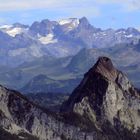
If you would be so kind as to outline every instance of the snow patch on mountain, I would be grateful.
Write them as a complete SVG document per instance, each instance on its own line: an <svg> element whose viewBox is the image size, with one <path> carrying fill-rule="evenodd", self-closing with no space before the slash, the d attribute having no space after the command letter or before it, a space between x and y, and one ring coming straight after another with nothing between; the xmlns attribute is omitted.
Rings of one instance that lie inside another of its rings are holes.
<svg viewBox="0 0 140 140"><path fill-rule="evenodd" d="M77 27L78 27L79 24L79 22L80 24L79 19L74 18L71 18L67 19L63 19L57 22L62 26L67 26L68 30L68 31L72 30Z"/></svg>
<svg viewBox="0 0 140 140"><path fill-rule="evenodd" d="M22 28L13 28L11 29L6 31L6 33L13 37L14 37L18 34L20 34L24 32L24 29Z"/></svg>
<svg viewBox="0 0 140 140"><path fill-rule="evenodd" d="M39 40L41 43L46 45L47 44L53 43L57 43L57 39L54 39L54 35L52 34L48 34L48 35L44 37L44 36L37 35L39 36Z"/></svg>
<svg viewBox="0 0 140 140"><path fill-rule="evenodd" d="M8 29L14 26L12 25L2 25L1 27L0 25L0 29Z"/></svg>
<svg viewBox="0 0 140 140"><path fill-rule="evenodd" d="M28 28L16 27L13 26L15 25L2 25L1 27L0 25L0 30L8 34L9 36L14 37L18 34L24 33L24 32L28 30Z"/></svg>
<svg viewBox="0 0 140 140"><path fill-rule="evenodd" d="M126 31L117 31L116 34L126 34Z"/></svg>
<svg viewBox="0 0 140 140"><path fill-rule="evenodd" d="M79 25L79 20L78 19L70 18L68 19L63 19L58 21L59 24L62 25L68 24L73 23L71 22L78 23Z"/></svg>
<svg viewBox="0 0 140 140"><path fill-rule="evenodd" d="M124 36L128 38L130 38L134 36L131 34L127 35Z"/></svg>

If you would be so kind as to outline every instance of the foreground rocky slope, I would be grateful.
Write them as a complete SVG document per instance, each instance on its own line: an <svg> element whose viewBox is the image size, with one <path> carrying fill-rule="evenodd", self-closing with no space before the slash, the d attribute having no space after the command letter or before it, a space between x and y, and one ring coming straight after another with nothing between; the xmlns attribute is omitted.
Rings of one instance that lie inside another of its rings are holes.
<svg viewBox="0 0 140 140"><path fill-rule="evenodd" d="M85 137L92 139L95 138L95 139L99 138L95 135L99 135L99 137L103 137L94 127L94 131L90 133L84 132L80 126L82 124L82 126L87 126L84 123L85 120L82 122L82 119L76 115L72 115L71 120L68 115L64 115L54 114L50 112L46 109L40 107L26 99L26 98L19 93L15 91L9 90L1 86L0 87L0 128L3 128L1 129L0 130L1 134L6 134L7 138L3 138L3 135L0 135L0 139L7 140L8 136L17 140L21 139L30 140L63 140L67 139L74 140L74 139L79 140L85 140ZM80 120L81 122L79 126L79 124Z"/></svg>
<svg viewBox="0 0 140 140"><path fill-rule="evenodd" d="M63 105L61 109L61 114L56 114L52 113L46 109L42 108L31 102L19 93L15 91L7 89L0 85L0 127L2 127L2 131L15 135L19 138L26 139L25 135L26 136L33 137L34 139L47 140L113 140L123 140L127 139L134 140L138 140L140 135L139 126L140 128L140 95L137 91L131 84L125 75L119 71L115 69L110 59L105 57L101 57L95 65L86 73L84 78L80 85L76 88L68 100Z"/></svg>

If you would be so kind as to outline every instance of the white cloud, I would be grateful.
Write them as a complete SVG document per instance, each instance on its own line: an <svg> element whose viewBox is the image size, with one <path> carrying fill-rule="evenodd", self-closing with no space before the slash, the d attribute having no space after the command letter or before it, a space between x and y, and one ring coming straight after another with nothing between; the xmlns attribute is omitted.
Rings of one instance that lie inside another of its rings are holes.
<svg viewBox="0 0 140 140"><path fill-rule="evenodd" d="M86 0L88 1L82 0L76 0L78 1L70 0L0 0L0 9L1 11L10 10L22 10L35 9L46 8L50 9L55 8L67 8L76 7L77 5L77 9L80 5L85 4L83 5L87 4L86 5L90 3L91 2L93 1L91 0Z"/></svg>
<svg viewBox="0 0 140 140"><path fill-rule="evenodd" d="M100 8L94 7L89 7L86 9L83 7L79 7L81 8L76 9L78 8L73 8L72 10L73 12L71 14L72 17L80 17L85 16L89 18L96 17L100 16L101 14L100 10L98 9Z"/></svg>
<svg viewBox="0 0 140 140"><path fill-rule="evenodd" d="M120 6L122 10L126 12L130 12L138 10L140 10L140 0L97 0L99 1L94 0L99 4L116 4Z"/></svg>
<svg viewBox="0 0 140 140"><path fill-rule="evenodd" d="M130 2L125 5L124 6L124 7L126 10L131 12L132 11L140 10L140 1L138 0L131 0Z"/></svg>
<svg viewBox="0 0 140 140"><path fill-rule="evenodd" d="M67 13L68 16L79 17L83 16L92 17L96 17L101 15L101 13L102 7L110 4L114 4L119 6L121 11L124 12L131 12L140 9L140 0L0 0L0 11L2 12L9 11L26 10L30 10L34 9L38 10L42 9L46 9L54 11L58 11ZM60 15L61 18L64 15Z"/></svg>
<svg viewBox="0 0 140 140"><path fill-rule="evenodd" d="M32 9L49 8L47 9L56 8L70 8L75 7L80 8L80 6L87 8L92 5L97 8L100 8L101 5L108 4L117 4L121 6L123 8L129 10L139 10L140 8L140 0L0 0L0 11L13 10L23 10Z"/></svg>
<svg viewBox="0 0 140 140"><path fill-rule="evenodd" d="M24 10L33 9L42 8L57 7L55 6L59 3L57 1L53 0L50 1L46 0L21 0L23 1L17 0L0 0L0 9L1 11L10 10ZM54 4L56 5L53 5Z"/></svg>
<svg viewBox="0 0 140 140"><path fill-rule="evenodd" d="M0 0L0 11L4 12L7 11L14 11L21 10L19 11L26 10L34 10L32 9L40 10L45 9L53 11L60 11L61 13L65 12L67 15L68 16L79 17L83 16L92 17L96 17L100 15L100 8L96 5L93 4L94 0ZM61 17L63 16L62 14Z"/></svg>

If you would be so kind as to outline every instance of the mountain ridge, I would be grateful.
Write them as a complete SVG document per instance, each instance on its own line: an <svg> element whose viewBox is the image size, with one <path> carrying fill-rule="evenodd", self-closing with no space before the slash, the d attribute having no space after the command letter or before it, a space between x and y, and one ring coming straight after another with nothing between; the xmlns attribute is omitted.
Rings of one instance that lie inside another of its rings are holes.
<svg viewBox="0 0 140 140"><path fill-rule="evenodd" d="M45 21L45 19L39 22L38 21L34 22L31 26L23 25L19 23L16 23L12 25L8 25L2 26L0 27L0 31L6 34L2 34L1 33L0 38L2 38L6 35L8 36L2 41L0 41L0 47L5 48L1 50L6 53L4 54L6 55L1 54L4 61L8 58L8 60L9 64L14 65L12 62L16 60L17 58L23 61L15 62L19 65L27 61L31 61L35 59L36 58L43 56L51 56L59 58L61 57L70 56L74 55L84 48L99 48L112 47L117 44L122 43L132 43L137 44L139 39L140 39L140 32L137 30L133 28L123 29L113 30L115 29L108 29L104 30L95 27L90 24L86 17L84 17L79 19L77 18L72 18L64 20L56 21L51 21L47 19ZM6 49L7 52L5 52L5 49Z"/></svg>
<svg viewBox="0 0 140 140"><path fill-rule="evenodd" d="M123 140L127 139L134 140L139 140L139 125L140 127L139 118L139 112L140 94L131 84L125 75L121 72L116 70L113 65L110 59L106 57L100 57L95 65L88 71L80 84L73 92L70 97L62 106L60 113L53 113L47 109L41 107L30 101L25 97L18 92L13 90L10 90L0 85L0 126L5 130L12 134L16 134L17 136L22 132L26 133L29 135L37 137L40 140L65 140L71 139L84 140L99 139L103 140L118 139Z"/></svg>

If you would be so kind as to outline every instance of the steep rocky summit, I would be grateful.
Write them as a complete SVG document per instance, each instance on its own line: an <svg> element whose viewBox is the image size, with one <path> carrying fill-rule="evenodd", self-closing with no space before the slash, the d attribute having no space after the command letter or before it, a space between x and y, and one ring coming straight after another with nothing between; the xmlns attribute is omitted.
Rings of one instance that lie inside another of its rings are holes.
<svg viewBox="0 0 140 140"><path fill-rule="evenodd" d="M120 129L122 128L127 129L131 131L132 132L136 132L139 130L140 126L140 95L138 92L129 81L126 76L126 75L121 72L115 68L114 67L110 59L106 57L100 57L97 62L84 76L84 78L80 84L73 92L69 99L64 103L61 110L65 112L73 112L80 115L80 116L85 117L92 121L97 127L101 129L102 126L108 122L116 129L122 130Z"/></svg>

